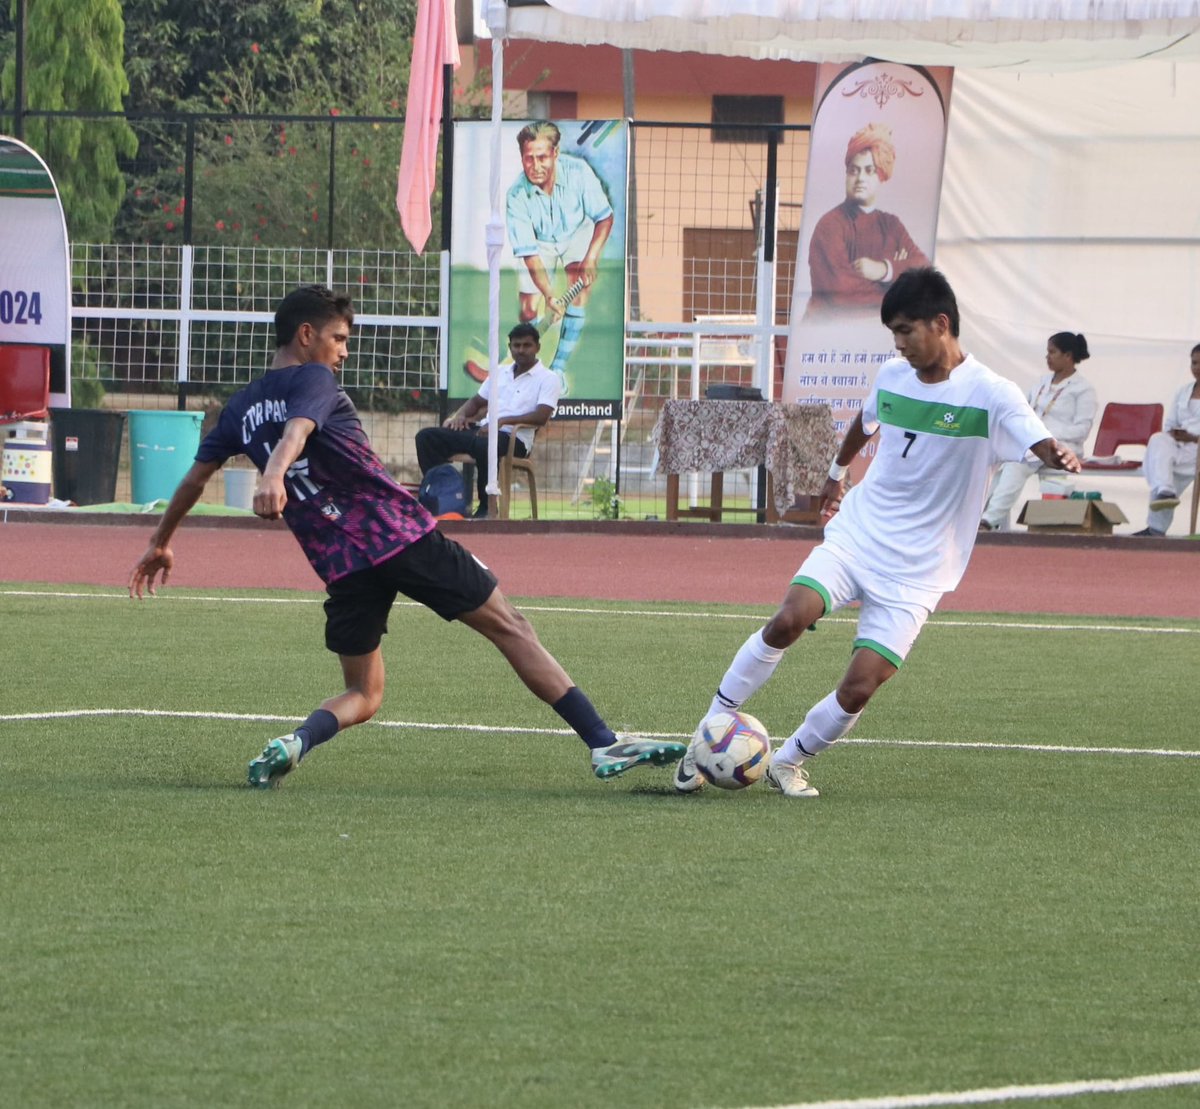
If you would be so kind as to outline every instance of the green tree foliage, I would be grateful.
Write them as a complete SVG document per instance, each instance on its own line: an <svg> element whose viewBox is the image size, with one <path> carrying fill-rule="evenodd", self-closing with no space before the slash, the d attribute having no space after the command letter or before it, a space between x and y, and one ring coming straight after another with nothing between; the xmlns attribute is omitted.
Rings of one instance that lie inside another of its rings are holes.
<svg viewBox="0 0 1200 1109"><path fill-rule="evenodd" d="M25 27L25 68L26 106L31 109L121 111L129 86L123 66L124 30L120 0L27 0ZM47 162L55 176L62 197L70 236L76 240L104 241L111 237L114 221L124 195L125 182L118 159L134 155L137 144L133 130L122 120L100 121L58 117L50 119L33 117L26 120L25 139ZM6 104L15 104L15 50L6 56L0 83ZM15 0L8 5L10 21L15 19Z"/></svg>
<svg viewBox="0 0 1200 1109"><path fill-rule="evenodd" d="M393 198L403 131L398 122L350 123L346 117L399 117L406 94L416 0L274 0L269 4L229 0L128 0L130 106L160 110L170 106L228 117L197 120L193 241L226 245L345 246L399 249L403 245ZM168 241L181 238L185 216L184 175L185 136L180 124L143 126L143 149L153 149L156 157L140 173L125 224L128 238ZM332 143L336 211L327 211ZM251 119L263 115L316 117L310 122Z"/></svg>
<svg viewBox="0 0 1200 1109"><path fill-rule="evenodd" d="M255 63L253 82L260 100L259 111L280 111L298 83L309 88L324 84L331 100L328 106L373 115L392 99L403 100L417 0L125 0L131 109L168 108L207 110L223 102L229 77Z"/></svg>

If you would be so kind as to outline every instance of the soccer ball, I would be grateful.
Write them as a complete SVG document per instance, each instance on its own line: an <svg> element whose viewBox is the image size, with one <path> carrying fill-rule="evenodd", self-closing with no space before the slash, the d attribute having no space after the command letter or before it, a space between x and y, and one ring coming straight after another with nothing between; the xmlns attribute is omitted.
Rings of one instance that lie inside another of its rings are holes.
<svg viewBox="0 0 1200 1109"><path fill-rule="evenodd" d="M738 790L753 784L761 779L767 767L771 746L766 730L759 720L747 713L719 711L705 719L698 730L694 752L697 769L706 781L722 789Z"/></svg>

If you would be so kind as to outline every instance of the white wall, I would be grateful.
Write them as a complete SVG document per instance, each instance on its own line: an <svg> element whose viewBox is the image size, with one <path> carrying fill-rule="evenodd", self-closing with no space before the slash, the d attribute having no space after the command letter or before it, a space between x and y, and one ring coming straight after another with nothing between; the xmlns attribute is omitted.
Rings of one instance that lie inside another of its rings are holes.
<svg viewBox="0 0 1200 1109"><path fill-rule="evenodd" d="M994 369L1027 388L1044 368L1045 339L1061 329L1085 333L1093 356L1081 367L1097 387L1100 401L1169 402L1178 386L1189 380L1189 351L1200 339L1200 64L1145 61L1108 68L1056 74L958 70L953 93L936 258L959 295L965 347ZM1097 489L1119 504L1132 521L1120 533L1143 528L1149 493L1142 480L1112 477L1101 482L1083 477L1078 487ZM1171 534L1186 533L1188 497L1175 515Z"/></svg>

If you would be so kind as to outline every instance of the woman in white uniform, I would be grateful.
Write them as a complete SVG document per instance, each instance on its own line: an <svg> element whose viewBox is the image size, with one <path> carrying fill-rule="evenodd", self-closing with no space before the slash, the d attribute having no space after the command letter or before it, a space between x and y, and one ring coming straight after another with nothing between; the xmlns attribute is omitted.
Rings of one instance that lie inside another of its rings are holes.
<svg viewBox="0 0 1200 1109"><path fill-rule="evenodd" d="M1028 393L1027 400L1053 436L1077 455L1082 456L1084 442L1090 433L1098 407L1095 389L1077 370L1078 364L1090 356L1084 335L1064 331L1051 336L1047 342L1046 361L1048 371ZM1005 463L998 469L980 524L981 530L999 530L1007 527L1011 508L1021 495L1030 477L1038 475L1042 494L1063 495L1069 490L1069 481L1060 472L1049 469L1039 460L1031 456L1022 461Z"/></svg>

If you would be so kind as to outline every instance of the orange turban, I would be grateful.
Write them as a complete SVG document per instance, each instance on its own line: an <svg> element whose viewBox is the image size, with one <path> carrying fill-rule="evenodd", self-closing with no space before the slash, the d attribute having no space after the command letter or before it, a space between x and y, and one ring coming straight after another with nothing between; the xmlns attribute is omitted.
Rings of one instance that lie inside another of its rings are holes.
<svg viewBox="0 0 1200 1109"><path fill-rule="evenodd" d="M848 143L845 160L847 166L854 157L866 151L870 151L876 168L879 181L884 182L890 178L894 167L895 155L891 129L882 123L872 123L854 134Z"/></svg>

